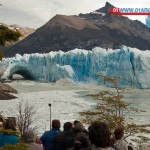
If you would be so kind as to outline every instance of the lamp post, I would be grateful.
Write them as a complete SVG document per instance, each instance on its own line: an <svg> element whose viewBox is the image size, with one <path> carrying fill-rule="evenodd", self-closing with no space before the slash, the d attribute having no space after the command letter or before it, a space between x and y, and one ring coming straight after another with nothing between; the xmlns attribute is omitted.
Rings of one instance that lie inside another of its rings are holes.
<svg viewBox="0 0 150 150"><path fill-rule="evenodd" d="M51 129L51 106L52 106L50 102L48 105L50 108L50 131Z"/></svg>

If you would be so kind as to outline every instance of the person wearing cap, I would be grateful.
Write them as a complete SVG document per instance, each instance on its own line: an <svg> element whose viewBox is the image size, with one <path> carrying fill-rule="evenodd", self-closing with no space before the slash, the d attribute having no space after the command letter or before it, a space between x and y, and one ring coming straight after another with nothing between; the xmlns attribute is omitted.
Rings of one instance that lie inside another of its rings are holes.
<svg viewBox="0 0 150 150"><path fill-rule="evenodd" d="M43 150L43 147L39 144L36 143L36 136L35 132L31 129L30 129L26 131L23 136L24 143L28 145L28 147L29 145L28 150Z"/></svg>

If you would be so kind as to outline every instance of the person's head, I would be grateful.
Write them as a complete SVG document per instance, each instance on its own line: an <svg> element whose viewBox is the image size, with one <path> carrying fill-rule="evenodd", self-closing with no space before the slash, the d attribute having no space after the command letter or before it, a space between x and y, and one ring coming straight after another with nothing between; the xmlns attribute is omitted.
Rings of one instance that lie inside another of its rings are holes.
<svg viewBox="0 0 150 150"><path fill-rule="evenodd" d="M0 122L3 122L3 118L0 114Z"/></svg>
<svg viewBox="0 0 150 150"><path fill-rule="evenodd" d="M89 138L92 144L93 144L98 147L104 148L110 146L110 141L111 133L109 129L109 128L105 123L96 121L97 122L94 122L90 125L89 130Z"/></svg>
<svg viewBox="0 0 150 150"><path fill-rule="evenodd" d="M76 123L80 123L80 121L76 120L74 120L72 124L73 129Z"/></svg>
<svg viewBox="0 0 150 150"><path fill-rule="evenodd" d="M23 138L24 142L35 142L36 140L36 136L35 132L31 129L28 130L24 133Z"/></svg>
<svg viewBox="0 0 150 150"><path fill-rule="evenodd" d="M60 127L60 121L56 119L54 120L52 120L52 127L53 129L57 129L57 131Z"/></svg>
<svg viewBox="0 0 150 150"><path fill-rule="evenodd" d="M5 117L1 115L0 116L0 123L1 121L4 125L5 121Z"/></svg>
<svg viewBox="0 0 150 150"><path fill-rule="evenodd" d="M119 126L115 129L114 133L115 139L118 140L122 138L124 134L124 127L123 126Z"/></svg>
<svg viewBox="0 0 150 150"><path fill-rule="evenodd" d="M0 117L0 129L3 129L3 120L1 114Z"/></svg>
<svg viewBox="0 0 150 150"><path fill-rule="evenodd" d="M0 130L3 129L3 122L0 121Z"/></svg>
<svg viewBox="0 0 150 150"><path fill-rule="evenodd" d="M90 147L90 143L88 137L87 139L87 135L86 137L84 133L80 133L76 136L74 144L74 150L78 150L82 148L89 148Z"/></svg>
<svg viewBox="0 0 150 150"><path fill-rule="evenodd" d="M16 121L14 117L10 117L5 120L4 129L8 130L9 129L16 130Z"/></svg>
<svg viewBox="0 0 150 150"><path fill-rule="evenodd" d="M133 147L130 145L128 145L128 150L133 150ZM150 150L150 149L149 148L149 150Z"/></svg>
<svg viewBox="0 0 150 150"><path fill-rule="evenodd" d="M63 127L64 131L70 131L68 130L72 129L72 123L71 122L67 122L63 124L65 125Z"/></svg>
<svg viewBox="0 0 150 150"><path fill-rule="evenodd" d="M83 124L79 122L80 123L76 123L74 127L74 130L78 132L82 132L84 129Z"/></svg>

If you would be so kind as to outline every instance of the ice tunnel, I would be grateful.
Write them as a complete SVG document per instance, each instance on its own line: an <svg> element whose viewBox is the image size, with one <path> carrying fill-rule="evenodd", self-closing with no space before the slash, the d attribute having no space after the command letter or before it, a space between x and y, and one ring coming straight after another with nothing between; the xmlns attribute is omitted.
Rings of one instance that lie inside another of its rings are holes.
<svg viewBox="0 0 150 150"><path fill-rule="evenodd" d="M30 80L35 80L35 78L33 74L32 74L30 70L29 71L26 67L18 66L14 66L13 69L12 67L8 76L8 79L12 80L14 74L18 74L24 77L25 79Z"/></svg>

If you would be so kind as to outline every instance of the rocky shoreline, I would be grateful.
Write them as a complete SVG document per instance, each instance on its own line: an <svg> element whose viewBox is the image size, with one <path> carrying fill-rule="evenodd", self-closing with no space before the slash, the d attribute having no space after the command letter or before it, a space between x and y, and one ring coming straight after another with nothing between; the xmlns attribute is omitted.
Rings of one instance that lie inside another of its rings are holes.
<svg viewBox="0 0 150 150"><path fill-rule="evenodd" d="M7 84L1 83L0 84L0 100L9 100L17 98L15 95L12 94L14 94L18 93L16 92L18 91Z"/></svg>

